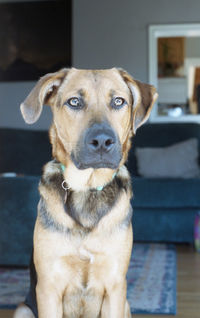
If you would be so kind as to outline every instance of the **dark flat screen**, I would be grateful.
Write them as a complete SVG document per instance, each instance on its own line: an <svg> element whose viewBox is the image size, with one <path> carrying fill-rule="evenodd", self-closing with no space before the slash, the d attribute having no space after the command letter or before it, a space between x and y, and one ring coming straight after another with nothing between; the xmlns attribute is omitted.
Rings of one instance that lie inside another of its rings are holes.
<svg viewBox="0 0 200 318"><path fill-rule="evenodd" d="M0 81L13 81L36 80L41 76L49 72L57 71L59 68L71 66L71 0L57 1L40 1L22 2L6 3L0 4Z"/></svg>

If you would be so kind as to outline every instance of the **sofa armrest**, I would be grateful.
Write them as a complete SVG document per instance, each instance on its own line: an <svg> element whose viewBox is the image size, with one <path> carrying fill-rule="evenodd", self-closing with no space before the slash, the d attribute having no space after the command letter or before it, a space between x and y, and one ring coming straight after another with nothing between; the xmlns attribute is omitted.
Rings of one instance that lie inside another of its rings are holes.
<svg viewBox="0 0 200 318"><path fill-rule="evenodd" d="M3 177L0 178L0 244L0 265L17 265L24 266L28 266L32 248L33 230L37 212L37 206L39 199L38 189L39 177L33 176L24 176L22 177L9 178Z"/></svg>

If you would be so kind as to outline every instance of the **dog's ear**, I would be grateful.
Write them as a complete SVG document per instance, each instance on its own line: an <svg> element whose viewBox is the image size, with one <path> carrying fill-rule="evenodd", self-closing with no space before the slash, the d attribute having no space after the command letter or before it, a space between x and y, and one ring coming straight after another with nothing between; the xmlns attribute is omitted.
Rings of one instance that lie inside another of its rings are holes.
<svg viewBox="0 0 200 318"><path fill-rule="evenodd" d="M126 71L122 69L118 69L119 72L128 86L132 95L133 103L133 132L135 133L138 128L143 124L146 122L150 115L150 113L155 102L158 97L158 95L154 86L147 84L143 83L132 78Z"/></svg>
<svg viewBox="0 0 200 318"><path fill-rule="evenodd" d="M39 118L41 114L44 103L45 104L51 103L51 100L55 95L59 87L69 71L69 69L61 69L60 71L53 73L51 73L47 74L40 79L30 93L25 100L20 106L21 112L24 119L26 123L31 124L35 123Z"/></svg>

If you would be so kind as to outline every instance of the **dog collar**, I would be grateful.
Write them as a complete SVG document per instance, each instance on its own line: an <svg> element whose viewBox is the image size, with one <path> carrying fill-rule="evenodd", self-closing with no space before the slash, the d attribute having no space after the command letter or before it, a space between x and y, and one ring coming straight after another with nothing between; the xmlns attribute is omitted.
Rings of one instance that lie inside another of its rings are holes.
<svg viewBox="0 0 200 318"><path fill-rule="evenodd" d="M102 185L104 186L100 186L96 187L97 192L98 191L102 191L106 185ZM65 167L61 162L60 166L61 165L62 172L64 173L65 169ZM114 172L113 176L112 177L112 181L114 179L117 173L118 172ZM62 182L67 182L65 180ZM67 188L66 189L67 191Z"/></svg>
<svg viewBox="0 0 200 318"><path fill-rule="evenodd" d="M97 192L98 191L102 191L103 189L107 184L103 186L100 186L96 187ZM117 173L118 172L115 172L112 177L112 180L111 181L114 179Z"/></svg>
<svg viewBox="0 0 200 318"><path fill-rule="evenodd" d="M60 166L61 165L62 172L64 173L65 169L65 167L61 162Z"/></svg>

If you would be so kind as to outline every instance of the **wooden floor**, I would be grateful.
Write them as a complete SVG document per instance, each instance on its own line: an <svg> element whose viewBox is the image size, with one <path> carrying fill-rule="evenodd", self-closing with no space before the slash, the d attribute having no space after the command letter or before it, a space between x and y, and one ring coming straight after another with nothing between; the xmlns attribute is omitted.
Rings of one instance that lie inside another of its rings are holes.
<svg viewBox="0 0 200 318"><path fill-rule="evenodd" d="M177 314L175 317L180 318L200 318L200 253L195 253L193 247L185 245L177 245L178 265L177 290ZM170 315L133 315L134 318L163 318L174 317ZM0 310L0 318L11 318L14 312L10 310Z"/></svg>

